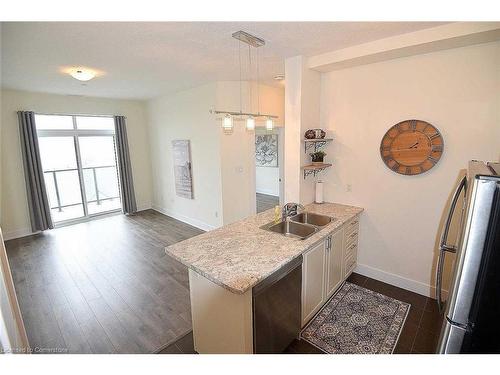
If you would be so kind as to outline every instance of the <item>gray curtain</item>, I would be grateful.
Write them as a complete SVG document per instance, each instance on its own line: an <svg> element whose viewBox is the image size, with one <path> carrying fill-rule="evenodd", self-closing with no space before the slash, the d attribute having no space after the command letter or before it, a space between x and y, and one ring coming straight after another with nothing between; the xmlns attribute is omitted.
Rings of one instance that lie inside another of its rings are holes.
<svg viewBox="0 0 500 375"><path fill-rule="evenodd" d="M41 231L54 228L51 216L49 200L48 201L40 155L35 123L35 117L33 112L27 111L19 111L18 115L20 134L21 147L23 159L26 187L29 209L31 225L33 231Z"/></svg>
<svg viewBox="0 0 500 375"><path fill-rule="evenodd" d="M118 162L118 167L121 185L120 191L122 204L122 211L126 214L132 214L137 212L132 172L129 151L125 117L123 116L114 116L116 139L116 146Z"/></svg>

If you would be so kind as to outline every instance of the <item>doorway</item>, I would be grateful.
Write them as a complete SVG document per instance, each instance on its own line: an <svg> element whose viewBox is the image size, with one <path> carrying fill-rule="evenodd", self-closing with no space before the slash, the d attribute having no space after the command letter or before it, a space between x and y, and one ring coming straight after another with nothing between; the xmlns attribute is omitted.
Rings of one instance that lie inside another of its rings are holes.
<svg viewBox="0 0 500 375"><path fill-rule="evenodd" d="M257 213L265 211L278 205L282 205L283 189L283 154L284 128L277 127L270 132L263 128L256 128L255 137L255 175L256 207Z"/></svg>
<svg viewBox="0 0 500 375"><path fill-rule="evenodd" d="M114 118L109 116L46 115L36 114L35 119L45 183L53 221L57 225L82 221L97 215L121 211L121 206L119 187L119 180L116 160Z"/></svg>

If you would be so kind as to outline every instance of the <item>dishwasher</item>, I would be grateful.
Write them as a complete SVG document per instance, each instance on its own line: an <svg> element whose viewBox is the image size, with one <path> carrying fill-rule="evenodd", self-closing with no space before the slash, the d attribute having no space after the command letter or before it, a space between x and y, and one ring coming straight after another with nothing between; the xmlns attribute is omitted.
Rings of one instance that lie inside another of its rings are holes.
<svg viewBox="0 0 500 375"><path fill-rule="evenodd" d="M252 291L253 315L253 345L254 353L258 354L271 353L281 353L299 335L301 323L301 300L302 278L302 255L290 262L255 286Z"/></svg>

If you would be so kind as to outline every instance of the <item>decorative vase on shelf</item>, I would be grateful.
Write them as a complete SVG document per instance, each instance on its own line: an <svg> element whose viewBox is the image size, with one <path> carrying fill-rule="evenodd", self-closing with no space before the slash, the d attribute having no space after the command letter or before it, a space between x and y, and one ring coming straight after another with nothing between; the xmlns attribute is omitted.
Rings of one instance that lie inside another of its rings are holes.
<svg viewBox="0 0 500 375"><path fill-rule="evenodd" d="M307 139L315 139L316 135L315 131L314 129L310 129L305 132L304 137Z"/></svg>
<svg viewBox="0 0 500 375"><path fill-rule="evenodd" d="M323 130L318 128L316 129L308 129L305 133L304 135L305 139L313 140L316 139L321 139L325 138L326 134L327 133Z"/></svg>
<svg viewBox="0 0 500 375"><path fill-rule="evenodd" d="M324 130L320 129L314 129L315 131L315 138L317 139L321 139L325 138L326 134L326 132Z"/></svg>

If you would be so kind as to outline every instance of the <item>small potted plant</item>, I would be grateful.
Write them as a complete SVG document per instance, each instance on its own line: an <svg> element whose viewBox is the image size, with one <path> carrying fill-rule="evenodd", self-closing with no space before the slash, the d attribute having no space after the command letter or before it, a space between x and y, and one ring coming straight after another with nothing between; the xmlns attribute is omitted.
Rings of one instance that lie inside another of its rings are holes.
<svg viewBox="0 0 500 375"><path fill-rule="evenodd" d="M312 164L314 165L323 164L324 160L324 158L326 155L327 154L323 151L317 151L315 152L310 154L310 155L312 159Z"/></svg>

